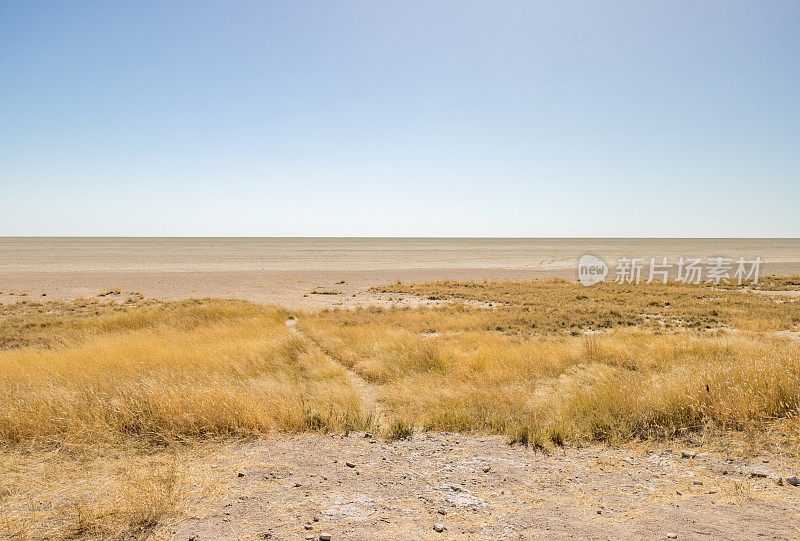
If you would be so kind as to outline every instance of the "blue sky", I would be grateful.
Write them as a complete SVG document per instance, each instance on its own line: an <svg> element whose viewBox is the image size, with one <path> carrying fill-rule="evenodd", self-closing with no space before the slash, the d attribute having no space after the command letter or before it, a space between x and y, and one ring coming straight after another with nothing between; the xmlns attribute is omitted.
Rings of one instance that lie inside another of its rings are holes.
<svg viewBox="0 0 800 541"><path fill-rule="evenodd" d="M647 2L23 2L0 0L0 235L511 236L800 236L800 2Z"/></svg>

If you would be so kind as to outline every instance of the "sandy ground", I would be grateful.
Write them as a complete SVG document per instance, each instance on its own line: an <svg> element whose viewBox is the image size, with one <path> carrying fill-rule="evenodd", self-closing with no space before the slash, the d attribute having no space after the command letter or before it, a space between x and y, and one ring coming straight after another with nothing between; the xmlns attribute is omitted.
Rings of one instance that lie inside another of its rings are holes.
<svg viewBox="0 0 800 541"><path fill-rule="evenodd" d="M274 304L295 309L316 309L328 307L346 307L389 304L389 300L368 291L373 286L401 281L414 282L449 279L456 280L527 280L539 278L572 277L566 271L544 271L500 269L398 269L371 271L258 271L178 272L125 271L121 272L0 272L0 302L4 303L32 300L70 299L80 297L93 297L105 291L114 290L138 292L146 297L171 300L208 297L244 299L259 303Z"/></svg>
<svg viewBox="0 0 800 541"><path fill-rule="evenodd" d="M696 449L694 458L683 458L682 449L636 446L618 449L598 446L559 449L548 454L509 444L499 437L479 437L450 434L425 434L389 443L356 432L346 436L304 435L239 445L218 464L210 464L225 486L223 499L209 503L202 512L161 532L175 540L300 539L329 532L333 539L363 540L370 539L667 539L670 533L681 539L796 539L800 534L800 488L776 481L793 473L798 464L773 457L733 458ZM437 523L446 529L440 533L433 530Z"/></svg>
<svg viewBox="0 0 800 541"><path fill-rule="evenodd" d="M146 297L172 300L207 297L244 299L259 303L274 304L294 309L317 309L329 307L350 307L394 304L394 300L368 291L370 287L400 281L408 283L441 280L481 281L486 280L526 280L559 277L576 280L575 270L491 269L417 269L400 268L385 270L241 271L229 270L213 272L95 271L70 272L66 271L0 271L0 304L22 300L67 299L95 296L100 293L111 290L139 292ZM800 267L795 263L765 265L763 274L773 273L783 275L800 274Z"/></svg>

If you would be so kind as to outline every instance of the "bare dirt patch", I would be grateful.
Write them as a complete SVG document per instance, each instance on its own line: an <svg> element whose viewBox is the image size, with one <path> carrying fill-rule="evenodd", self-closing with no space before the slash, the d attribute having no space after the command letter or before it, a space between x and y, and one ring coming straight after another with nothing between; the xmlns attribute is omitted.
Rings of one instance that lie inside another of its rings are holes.
<svg viewBox="0 0 800 541"><path fill-rule="evenodd" d="M795 459L753 457L745 459L694 450L694 458L683 458L681 449L638 445L618 449L602 446L562 449L546 454L518 446L509 446L503 438L428 433L388 444L357 432L346 436L305 435L243 444L218 466L225 474L224 497L206 511L161 532L175 540L297 539L329 532L333 539L506 539L549 538L666 539L669 532L681 539L789 539L798 534L797 516L800 511L800 488L776 482L797 468ZM433 530L436 524L446 527L442 534Z"/></svg>

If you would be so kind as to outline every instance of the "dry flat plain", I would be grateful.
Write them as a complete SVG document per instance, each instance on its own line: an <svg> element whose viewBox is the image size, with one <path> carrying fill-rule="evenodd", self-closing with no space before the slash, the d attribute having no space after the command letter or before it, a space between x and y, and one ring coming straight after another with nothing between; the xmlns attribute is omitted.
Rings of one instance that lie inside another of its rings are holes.
<svg viewBox="0 0 800 541"><path fill-rule="evenodd" d="M0 537L14 539L302 539L307 536L336 539L565 538L796 539L800 509L800 421L800 310L800 279L769 277L756 290L705 286L601 284L588 289L568 281L391 283L362 293L375 301L360 308L302 311L229 300L160 301L124 289L74 301L23 297L0 308L0 473ZM310 294L331 299L343 295L334 285Z"/></svg>
<svg viewBox="0 0 800 541"><path fill-rule="evenodd" d="M297 309L315 310L327 307L389 306L369 288L393 282L414 283L448 280L467 282L496 281L525 281L560 277L575 280L578 259L587 253L599 257L613 267L619 257L668 258L673 265L682 257L710 258L723 255L730 258L763 259L761 274L800 275L800 239L717 239L613 238L607 239L547 238L184 238L0 237L0 303L16 302L23 294L35 299L44 293L49 301L92 297L105 290L136 291L151 299L178 300L201 298L233 298ZM337 291L339 295L318 295L312 291Z"/></svg>

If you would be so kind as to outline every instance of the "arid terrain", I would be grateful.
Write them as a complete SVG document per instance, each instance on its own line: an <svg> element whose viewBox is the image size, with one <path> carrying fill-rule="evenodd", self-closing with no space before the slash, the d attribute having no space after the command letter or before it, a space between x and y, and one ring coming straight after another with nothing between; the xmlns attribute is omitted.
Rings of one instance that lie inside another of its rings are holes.
<svg viewBox="0 0 800 541"><path fill-rule="evenodd" d="M94 296L103 291L127 291L162 300L183 300L201 298L237 299L294 309L351 308L370 306L391 306L370 288L400 281L407 284L447 280L464 282L513 281L560 278L576 280L578 258L587 253L603 258L613 269L617 257L668 257L672 263L685 256L705 258L726 254L730 257L762 258L761 274L800 275L800 239L675 239L399 238L116 238L89 237L61 238L0 237L0 303L14 303L24 295L30 300L67 300Z"/></svg>
<svg viewBox="0 0 800 541"><path fill-rule="evenodd" d="M173 0L116 1L0 0L0 541L191 541L800 540L800 0L411 1Z"/></svg>
<svg viewBox="0 0 800 541"><path fill-rule="evenodd" d="M729 452L703 452L700 443L690 446L699 453L692 458L683 458L681 449L660 444L609 447L600 445L536 452L523 446L511 446L502 438L433 433L387 443L359 432L344 436L303 435L238 446L213 465L227 496L165 531L176 539L301 539L310 534L330 533L333 539L647 539L667 539L670 533L681 539L793 539L798 535L799 488L778 485L775 480L786 471L795 471L798 462L786 457L744 456ZM440 534L433 529L438 524L446 528Z"/></svg>
<svg viewBox="0 0 800 541"><path fill-rule="evenodd" d="M800 424L797 413L800 402L800 278L767 276L756 288L604 283L589 289L568 281L390 283L362 293L375 301L362 308L293 310L230 300L163 301L125 290L106 290L90 298L60 301L22 296L0 308L0 350L1 537L17 539L299 539L331 535L333 539L542 538L795 538L800 510ZM320 289L315 295L331 297L341 294Z"/></svg>

